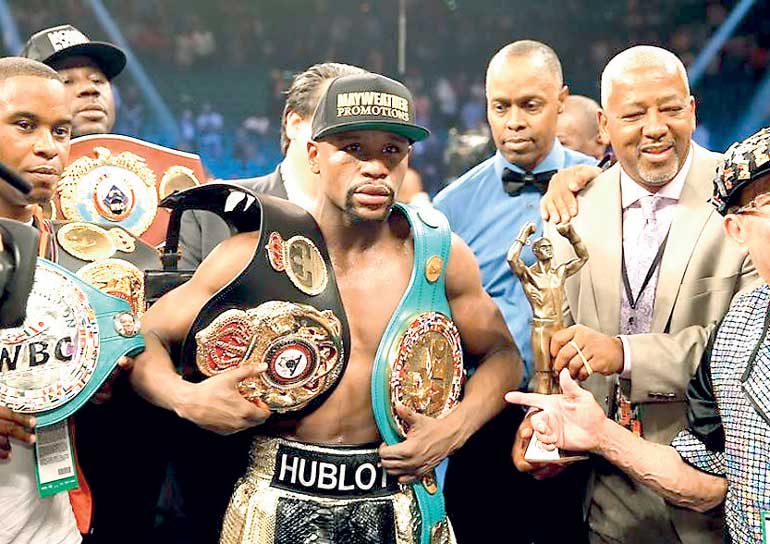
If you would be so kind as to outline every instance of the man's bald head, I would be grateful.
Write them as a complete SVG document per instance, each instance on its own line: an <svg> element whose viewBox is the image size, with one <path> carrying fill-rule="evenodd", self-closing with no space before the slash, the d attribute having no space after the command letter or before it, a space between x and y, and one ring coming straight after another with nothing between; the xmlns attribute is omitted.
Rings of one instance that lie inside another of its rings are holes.
<svg viewBox="0 0 770 544"><path fill-rule="evenodd" d="M489 63L487 71L487 81L491 70L504 68L512 59L525 58L540 65L548 74L552 76L556 84L559 89L563 84L563 74L561 64L558 57L553 49L545 44L532 40L520 40L509 44L500 49L492 58Z"/></svg>
<svg viewBox="0 0 770 544"><path fill-rule="evenodd" d="M9 78L23 76L37 77L59 81L61 82L61 79L57 72L48 66L40 62L31 59L20 57L6 57L0 59L0 82L4 81Z"/></svg>
<svg viewBox="0 0 770 544"><path fill-rule="evenodd" d="M684 67L674 54L661 48L638 45L620 53L609 62L602 75L602 109L599 114L600 130L611 145L624 171L636 182L650 192L655 192L673 180L685 163L689 153L691 137L695 127L695 102L690 92Z"/></svg>
<svg viewBox="0 0 770 544"><path fill-rule="evenodd" d="M550 153L556 138L557 116L569 91L563 84L561 65L553 49L539 42L524 40L506 45L494 55L488 66L486 80L487 117L496 147L507 161L526 170L533 170Z"/></svg>
<svg viewBox="0 0 770 544"><path fill-rule="evenodd" d="M588 97L580 95L569 95L564 103L564 109L559 116L557 126L557 137L564 146L601 160L606 150L607 144L600 135L597 114L600 108L599 104L594 100Z"/></svg>
<svg viewBox="0 0 770 544"><path fill-rule="evenodd" d="M631 72L655 67L680 76L689 95L689 83L686 70L680 59L670 51L659 47L645 45L632 47L619 53L609 61L601 75L601 107L606 109L614 82L623 79Z"/></svg>

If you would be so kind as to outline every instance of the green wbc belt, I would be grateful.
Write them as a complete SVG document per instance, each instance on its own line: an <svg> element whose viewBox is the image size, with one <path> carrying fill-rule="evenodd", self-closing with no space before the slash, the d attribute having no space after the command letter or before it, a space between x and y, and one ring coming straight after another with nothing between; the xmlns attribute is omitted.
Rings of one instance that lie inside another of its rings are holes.
<svg viewBox="0 0 770 544"><path fill-rule="evenodd" d="M398 417L394 408L396 404L401 404L421 414L437 418L451 410L459 401L464 375L460 336L451 319L451 313L445 290L445 277L451 242L451 235L446 218L439 212L431 208L417 209L397 204L393 212L403 214L410 223L414 242L414 265L409 285L390 321L377 351L372 378L372 399L375 419L384 441L390 445L403 441L408 429L405 422ZM433 474L413 486L421 513L421 544L439 541L447 526L443 494Z"/></svg>
<svg viewBox="0 0 770 544"><path fill-rule="evenodd" d="M0 405L17 412L36 414L38 428L54 424L67 418L83 405L102 385L124 355L136 355L144 349L144 339L139 333L139 324L132 312L129 302L120 298L108 295L87 284L65 269L41 257L37 262L33 287L27 305L27 318L21 327L0 330Z"/></svg>

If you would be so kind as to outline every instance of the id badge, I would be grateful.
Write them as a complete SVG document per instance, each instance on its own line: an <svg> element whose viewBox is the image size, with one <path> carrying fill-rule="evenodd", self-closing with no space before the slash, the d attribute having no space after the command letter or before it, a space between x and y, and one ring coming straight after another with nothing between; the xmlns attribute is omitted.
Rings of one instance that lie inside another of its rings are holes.
<svg viewBox="0 0 770 544"><path fill-rule="evenodd" d="M762 532L762 544L768 544L770 541L770 511L766 510L762 510L760 514L760 520Z"/></svg>
<svg viewBox="0 0 770 544"><path fill-rule="evenodd" d="M67 420L45 427L36 429L35 457L36 463L35 469L39 495L45 497L78 487L78 480L73 449L73 443L68 421Z"/></svg>

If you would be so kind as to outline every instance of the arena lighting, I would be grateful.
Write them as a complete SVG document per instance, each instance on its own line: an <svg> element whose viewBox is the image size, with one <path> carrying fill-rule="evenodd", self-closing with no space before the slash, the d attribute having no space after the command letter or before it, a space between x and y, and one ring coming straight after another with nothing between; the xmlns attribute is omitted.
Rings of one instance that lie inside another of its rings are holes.
<svg viewBox="0 0 770 544"><path fill-rule="evenodd" d="M733 8L729 15L708 42L688 69L688 77L691 87L695 87L705 72L709 64L719 52L725 43L734 33L740 23L754 4L756 0L742 0L739 4Z"/></svg>
<svg viewBox="0 0 770 544"><path fill-rule="evenodd" d="M125 52L127 59L126 69L132 76L144 94L149 104L154 110L162 124L164 133L171 136L171 141L175 142L179 140L178 126L170 110L142 66L140 61L109 12L100 0L88 0L87 3L111 41L121 48Z"/></svg>
<svg viewBox="0 0 770 544"><path fill-rule="evenodd" d="M6 51L18 52L22 49L23 43L20 37L18 27L6 0L0 0L0 27L2 30L2 37L3 45Z"/></svg>

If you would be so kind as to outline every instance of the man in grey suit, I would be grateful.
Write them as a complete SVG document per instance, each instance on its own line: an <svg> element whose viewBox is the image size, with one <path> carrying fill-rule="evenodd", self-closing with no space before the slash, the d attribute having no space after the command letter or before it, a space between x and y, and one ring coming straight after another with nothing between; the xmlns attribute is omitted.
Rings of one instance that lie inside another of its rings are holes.
<svg viewBox="0 0 770 544"><path fill-rule="evenodd" d="M287 199L308 210L315 199L318 189L317 176L311 172L307 159L307 143L310 138L310 125L315 108L321 95L331 80L341 76L363 73L363 69L349 65L337 63L320 63L312 66L295 76L288 91L282 117L281 132L281 147L284 158L272 173L264 176L233 181L256 192ZM182 248L181 269L195 269L216 246L231 235L226 223L213 213L202 211L191 211L183 214L180 235L180 244Z"/></svg>
<svg viewBox="0 0 770 544"><path fill-rule="evenodd" d="M758 277L748 257L725 238L718 214L708 203L718 156L690 141L695 125L695 108L682 62L672 54L658 47L640 46L623 51L609 62L602 76L602 108L598 119L620 162L596 178L578 197L579 212L573 223L590 253L588 264L565 284L571 319L577 324L555 334L550 346L556 372L565 367L580 380L622 425L651 441L667 445L686 424L685 391L703 353L710 331L726 312L734 295L756 283ZM722 543L722 511L701 514L674 507L608 463L597 460L588 518L592 543ZM557 236L552 236L557 263L572 257L572 249ZM533 468L521 459L522 442L532 433L521 429L515 454L517 467L526 470Z"/></svg>

